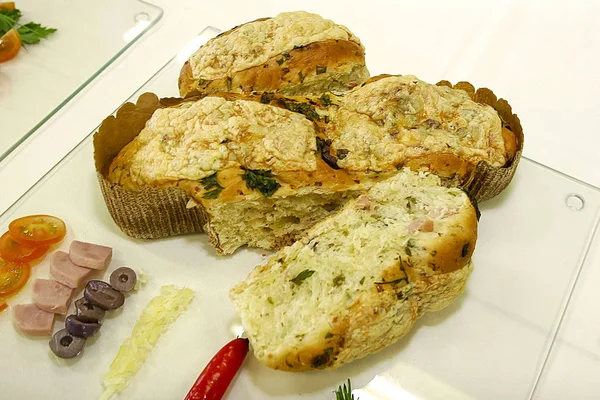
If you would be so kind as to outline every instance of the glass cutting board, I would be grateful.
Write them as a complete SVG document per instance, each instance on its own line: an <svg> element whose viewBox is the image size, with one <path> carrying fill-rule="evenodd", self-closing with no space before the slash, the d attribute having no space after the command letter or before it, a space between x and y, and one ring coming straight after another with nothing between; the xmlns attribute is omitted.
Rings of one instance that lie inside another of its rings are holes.
<svg viewBox="0 0 600 400"><path fill-rule="evenodd" d="M552 362L551 351L570 297L579 286L577 279L586 262L587 251L592 244L600 213L600 190L566 176L528 159L523 159L510 187L498 197L481 205L482 214L478 242L474 257L475 269L464 294L448 308L421 318L405 338L380 352L349 364L338 370L293 373L270 370L249 356L229 392L229 399L334 399L333 390L350 377L355 387L367 387L354 391L362 399L531 399L546 363ZM63 218L68 226L68 236L60 246L64 251L73 238L114 247L114 259L105 277L115 268L126 265L145 270L150 282L138 292L128 296L124 308L106 320L99 335L89 342L82 356L71 362L57 362L52 358L46 340L33 340L19 335L11 324L10 312L0 313L0 355L2 394L14 398L77 399L98 397L101 392L101 376L107 369L121 344L129 335L141 311L162 285L172 284L191 287L197 294L188 311L180 317L159 342L146 363L120 397L130 399L162 399L183 398L199 373L217 350L242 331L228 296L228 290L268 257L263 251L244 249L229 257L216 256L204 233L152 241L133 240L120 232L113 222L104 204L95 176L91 135L87 138L7 211L0 218L0 226L4 227L15 217L45 212ZM191 42L128 100L133 101L142 93L152 91L163 97L177 95L177 79L181 66L194 49L219 31L209 28ZM10 305L32 301L30 286L10 301ZM33 269L33 278L48 277L48 259ZM63 319L56 319L55 332L63 325ZM31 376L35 376L36 385L30 385Z"/></svg>
<svg viewBox="0 0 600 400"><path fill-rule="evenodd" d="M162 9L142 1L134 0L113 0L91 1L67 0L50 1L42 0L18 0L15 5L22 11L21 23L33 21L58 30L41 44L25 46L13 60L0 64L0 119L2 126L0 133L0 161L35 131L107 67L162 17Z"/></svg>

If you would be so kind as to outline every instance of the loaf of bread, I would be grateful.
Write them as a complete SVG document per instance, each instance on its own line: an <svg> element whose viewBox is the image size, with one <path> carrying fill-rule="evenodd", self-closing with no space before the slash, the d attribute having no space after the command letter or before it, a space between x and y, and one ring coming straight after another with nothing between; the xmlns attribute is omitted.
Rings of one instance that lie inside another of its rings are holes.
<svg viewBox="0 0 600 400"><path fill-rule="evenodd" d="M292 371L302 371L317 368L335 369L346 363L378 351L395 342L409 331L417 319L427 312L440 310L448 305L461 293L472 270L471 257L477 238L477 212L467 195L460 189L443 187L433 174L415 173L406 169L389 179L376 184L366 193L348 202L341 210L315 225L296 243L279 251L265 265L255 268L245 280L234 287L230 293L257 359L270 368Z"/></svg>
<svg viewBox="0 0 600 400"><path fill-rule="evenodd" d="M179 80L179 89L182 97L192 94L203 95L223 91L241 93L276 91L289 95L321 94L327 91L343 92L365 81L369 76L365 61L365 52L360 40L344 27L315 14L299 11L280 14L272 18L264 18L238 26L209 41L193 54L182 68Z"/></svg>
<svg viewBox="0 0 600 400"><path fill-rule="evenodd" d="M376 182L394 175L403 165L419 171L432 171L442 176L446 184L459 184L469 179L471 172L482 161L493 167L502 167L511 157L502 133L503 128L499 116L492 107L474 102L464 91L425 83L412 76L389 76L358 87L345 96L324 95L319 98L287 97L277 95L247 96L232 94L216 94L196 100L189 99L175 106L156 110L137 137L121 150L109 167L108 180L129 189L176 186L186 191L203 213L207 231L218 253L227 254L244 245L269 249L277 249L294 242L303 232L351 199L366 191Z"/></svg>

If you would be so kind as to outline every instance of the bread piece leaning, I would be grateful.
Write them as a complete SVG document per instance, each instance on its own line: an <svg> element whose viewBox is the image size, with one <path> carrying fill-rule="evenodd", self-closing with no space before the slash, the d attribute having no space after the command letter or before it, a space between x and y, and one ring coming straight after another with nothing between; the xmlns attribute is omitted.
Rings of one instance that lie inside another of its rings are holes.
<svg viewBox="0 0 600 400"><path fill-rule="evenodd" d="M281 250L264 265L254 269L246 280L233 288L230 294L258 360L270 368L292 371L301 371L320 368L335 369L348 362L379 351L397 341L409 331L417 319L427 312L441 310L462 293L472 269L471 258L477 239L477 210L462 189L441 187L439 178L430 174L412 172L406 169L393 177L377 183L366 193L348 202L341 210L317 224L299 241Z"/></svg>
<svg viewBox="0 0 600 400"><path fill-rule="evenodd" d="M289 95L321 94L327 91L343 92L363 82L369 77L365 61L365 52L360 40L345 27L307 11L282 13L272 18L264 18L238 26L209 41L193 54L183 66L179 78L179 89L182 97L192 94L203 95L221 91L240 93L275 91Z"/></svg>

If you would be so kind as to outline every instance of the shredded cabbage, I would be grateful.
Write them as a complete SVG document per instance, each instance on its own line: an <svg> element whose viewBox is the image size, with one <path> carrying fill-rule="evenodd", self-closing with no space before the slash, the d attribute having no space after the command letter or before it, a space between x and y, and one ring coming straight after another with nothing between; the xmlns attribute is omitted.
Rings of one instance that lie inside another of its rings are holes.
<svg viewBox="0 0 600 400"><path fill-rule="evenodd" d="M103 376L103 382L104 391L101 397L102 400L108 400L114 395L123 391L144 363L159 338L187 307L194 297L194 291L188 288L178 289L173 285L162 286L159 296L154 297L144 309L135 325L129 338L125 340L111 364L108 371Z"/></svg>

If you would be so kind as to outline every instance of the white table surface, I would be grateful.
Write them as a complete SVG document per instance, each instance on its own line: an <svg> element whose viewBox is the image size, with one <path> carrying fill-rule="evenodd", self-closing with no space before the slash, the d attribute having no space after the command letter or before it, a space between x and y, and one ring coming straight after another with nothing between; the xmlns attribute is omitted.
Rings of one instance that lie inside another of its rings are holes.
<svg viewBox="0 0 600 400"><path fill-rule="evenodd" d="M595 21L600 13L600 1L582 0L561 1L525 0L488 1L475 0L435 1L320 1L306 0L302 2L264 1L240 2L225 0L215 2L154 0L153 4L165 9L162 20L67 106L0 164L0 213L4 211L90 132L125 99L139 87L193 37L209 25L225 29L246 21L288 10L302 9L315 12L349 27L363 42L367 50L367 62L372 75L387 73L414 74L428 82L468 80L478 87L491 87L498 96L507 98L521 119L525 134L525 156L596 186L600 186L600 72L600 25ZM575 341L587 351L575 351L558 341L537 392L537 399L600 399L600 390L596 382L600 372L600 316L598 284L600 280L600 249L592 248L565 319L561 337Z"/></svg>

